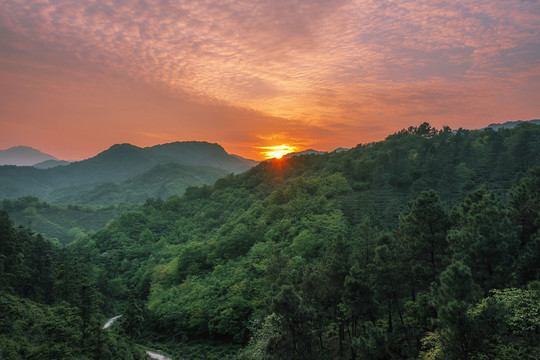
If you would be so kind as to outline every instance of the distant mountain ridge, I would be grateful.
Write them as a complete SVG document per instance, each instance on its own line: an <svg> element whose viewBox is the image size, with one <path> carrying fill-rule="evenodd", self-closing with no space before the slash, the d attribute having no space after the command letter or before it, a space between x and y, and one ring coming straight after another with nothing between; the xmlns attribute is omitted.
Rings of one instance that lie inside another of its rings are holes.
<svg viewBox="0 0 540 360"><path fill-rule="evenodd" d="M192 141L186 141L184 142L176 142L152 146L148 148L144 148L164 158L167 158L176 163L176 157L179 152L187 156L181 163L185 165L202 166L207 166L230 169L234 172L242 172L249 168L258 164L258 162L253 160L244 158L238 155L228 154L222 146L216 143L212 143ZM200 145L205 144L204 147Z"/></svg>
<svg viewBox="0 0 540 360"><path fill-rule="evenodd" d="M198 167L183 165L172 163L160 164L145 172L120 183L107 182L87 190L83 190L71 195L62 196L58 192L58 202L67 204L88 205L111 205L122 202L135 203L144 203L145 200L151 198L160 198L164 199L174 194L181 194L190 186L198 186L204 184L210 184L214 182L218 179L228 174L226 170L210 167Z"/></svg>
<svg viewBox="0 0 540 360"><path fill-rule="evenodd" d="M324 151L319 151L312 149L308 149L298 152L292 152L285 155L283 156L286 158L290 158L295 156L312 155L320 155L328 153Z"/></svg>
<svg viewBox="0 0 540 360"><path fill-rule="evenodd" d="M498 130L502 128L514 128L520 124L525 123L529 123L537 125L540 125L540 119L534 119L530 120L524 120L510 121L502 123L492 123L485 128L489 128L494 130Z"/></svg>
<svg viewBox="0 0 540 360"><path fill-rule="evenodd" d="M37 163L33 165L32 166L39 169L46 169L55 167L68 165L72 162L68 161L62 160L56 160L50 159L52 160L48 160Z"/></svg>
<svg viewBox="0 0 540 360"><path fill-rule="evenodd" d="M297 156L312 155L321 155L328 154L328 152L326 151L320 151L312 149L309 149L298 152L292 152L285 155L284 156L285 158L289 158ZM350 148L347 148L339 147L330 152L332 153L337 153L350 150Z"/></svg>
<svg viewBox="0 0 540 360"><path fill-rule="evenodd" d="M257 164L258 162L227 153L221 145L205 142L190 141L171 143L142 148L129 144L117 144L91 158L66 165L43 169L30 167L0 166L0 199L33 195L47 201L57 201L64 198L74 199L79 194L85 194L85 198L95 198L87 192L106 183L120 184L144 173L148 173L145 177L147 182L154 190L148 192L153 194L160 181L165 181L170 185L174 175L181 177L185 174L192 180L186 182L177 177L178 183L170 188L183 189L187 186L208 184L227 174L242 172ZM166 176L163 170L155 171L155 178L153 178L152 169L165 164L183 165L182 171L177 168L168 168ZM145 193L144 183L140 185L140 192ZM123 189L118 191L127 194ZM160 191L166 195L171 193Z"/></svg>
<svg viewBox="0 0 540 360"><path fill-rule="evenodd" d="M57 158L51 155L41 152L41 151L28 146L15 146L4 150L0 150L0 165L8 165L27 166L31 166L35 164L50 160L58 160Z"/></svg>

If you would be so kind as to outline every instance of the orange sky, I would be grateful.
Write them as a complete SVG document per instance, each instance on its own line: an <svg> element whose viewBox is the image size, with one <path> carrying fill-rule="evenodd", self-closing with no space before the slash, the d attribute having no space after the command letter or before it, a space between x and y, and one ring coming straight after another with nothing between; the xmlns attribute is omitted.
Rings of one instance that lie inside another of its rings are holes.
<svg viewBox="0 0 540 360"><path fill-rule="evenodd" d="M540 4L536 0L429 1L393 0L334 1L288 0L258 1L204 0L194 1L140 0L13 0L0 2L0 149L25 144L64 159L88 158L116 143L128 142L142 147L178 140L204 140L222 144L228 152L256 159L263 158L264 147L283 145L326 150L379 140L399 129L427 121L436 126L479 128L494 122L540 118Z"/></svg>

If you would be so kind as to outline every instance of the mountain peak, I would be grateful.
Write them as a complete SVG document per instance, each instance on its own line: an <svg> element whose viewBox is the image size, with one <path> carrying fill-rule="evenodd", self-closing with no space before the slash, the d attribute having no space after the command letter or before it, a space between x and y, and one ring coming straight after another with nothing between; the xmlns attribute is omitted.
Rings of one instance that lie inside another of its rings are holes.
<svg viewBox="0 0 540 360"><path fill-rule="evenodd" d="M175 141L177 142L166 143L152 146L147 149L157 150L166 149L177 149L185 151L196 150L200 151L205 150L211 150L218 151L226 153L225 149L221 145L216 143L212 143L205 141Z"/></svg>
<svg viewBox="0 0 540 360"><path fill-rule="evenodd" d="M32 166L32 165L48 160L58 160L57 158L51 155L42 152L34 148L27 146L21 145L9 148L5 150L0 150L0 165Z"/></svg>
<svg viewBox="0 0 540 360"><path fill-rule="evenodd" d="M505 128L510 129L515 127L523 123L528 123L538 125L540 125L540 119L533 119L531 120L525 120L509 121L502 123L493 123L487 126L486 129L490 129L497 130Z"/></svg>
<svg viewBox="0 0 540 360"><path fill-rule="evenodd" d="M312 155L319 155L326 154L328 153L324 151L320 151L312 149L309 149L298 152L292 152L285 155L283 156L286 158L290 158L295 156Z"/></svg>
<svg viewBox="0 0 540 360"><path fill-rule="evenodd" d="M19 146L14 146L9 148L3 151L38 151L40 151L29 146L21 145L17 145Z"/></svg>
<svg viewBox="0 0 540 360"><path fill-rule="evenodd" d="M131 149L140 149L140 148L134 145L127 143L118 143L120 144L115 144L111 146L108 150L114 150Z"/></svg>

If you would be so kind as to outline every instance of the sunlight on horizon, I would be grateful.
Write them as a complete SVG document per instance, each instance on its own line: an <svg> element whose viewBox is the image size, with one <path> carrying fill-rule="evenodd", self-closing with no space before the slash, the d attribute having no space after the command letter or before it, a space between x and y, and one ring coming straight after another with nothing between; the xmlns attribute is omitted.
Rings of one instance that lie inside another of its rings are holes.
<svg viewBox="0 0 540 360"><path fill-rule="evenodd" d="M274 146L259 147L259 149L263 150L265 150L260 152L263 156L264 154L265 159L277 158L278 159L287 154L293 152L297 150L297 147L291 145L287 145L283 144L284 145Z"/></svg>

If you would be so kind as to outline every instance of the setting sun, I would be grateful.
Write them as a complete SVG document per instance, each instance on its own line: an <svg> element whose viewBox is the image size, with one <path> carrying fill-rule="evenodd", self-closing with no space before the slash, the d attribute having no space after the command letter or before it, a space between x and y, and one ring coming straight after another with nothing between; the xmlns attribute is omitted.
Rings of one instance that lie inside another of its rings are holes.
<svg viewBox="0 0 540 360"><path fill-rule="evenodd" d="M280 146L275 146L259 147L259 149L264 150L260 152L263 154L266 159L276 158L280 158L285 155L291 152L293 152L297 149L295 146L289 145L278 145Z"/></svg>

